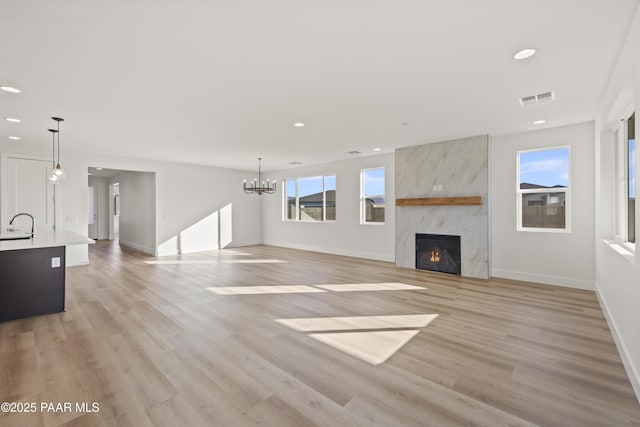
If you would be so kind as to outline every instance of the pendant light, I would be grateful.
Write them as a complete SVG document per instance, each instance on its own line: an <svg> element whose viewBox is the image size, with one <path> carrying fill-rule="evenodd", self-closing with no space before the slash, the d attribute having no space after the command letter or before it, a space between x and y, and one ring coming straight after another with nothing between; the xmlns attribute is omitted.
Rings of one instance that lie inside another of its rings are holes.
<svg viewBox="0 0 640 427"><path fill-rule="evenodd" d="M60 180L59 181L59 177L55 174L56 165L55 158L55 135L59 131L55 129L48 129L49 133L50 131L52 135L52 168L51 172L48 177L49 181L54 184L58 184Z"/></svg>
<svg viewBox="0 0 640 427"><path fill-rule="evenodd" d="M276 179L272 183L268 178L266 182L261 180L261 162L262 158L258 158L259 162L258 178L256 178L248 183L244 179L243 186L244 192L248 194L256 194L261 195L264 193L268 194L272 194L276 192Z"/></svg>
<svg viewBox="0 0 640 427"><path fill-rule="evenodd" d="M60 122L65 120L62 118L57 117L53 117L51 118L57 122L57 129L58 139L57 158L57 162L52 173L56 175L58 178L58 180L62 179L65 177L65 173L60 164Z"/></svg>

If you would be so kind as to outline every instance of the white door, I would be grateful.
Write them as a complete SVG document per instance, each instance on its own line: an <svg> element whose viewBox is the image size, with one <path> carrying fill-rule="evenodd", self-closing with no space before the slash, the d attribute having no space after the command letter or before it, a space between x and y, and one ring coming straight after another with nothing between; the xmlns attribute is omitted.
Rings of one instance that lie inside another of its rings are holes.
<svg viewBox="0 0 640 427"><path fill-rule="evenodd" d="M35 218L36 232L54 231L55 187L48 179L52 166L50 161L9 157L7 157L7 192L5 218L2 223L7 226L12 217L18 213L29 213ZM26 229L31 227L31 222L29 218L23 216L16 219L14 224Z"/></svg>
<svg viewBox="0 0 640 427"><path fill-rule="evenodd" d="M114 219L115 217L114 213L115 209L114 192L114 184L109 184L108 189L108 195L109 199L108 204L108 239L113 241L114 237Z"/></svg>
<svg viewBox="0 0 640 427"><path fill-rule="evenodd" d="M89 186L88 189L87 205L88 211L88 234L89 238L94 239L98 239L98 215L97 217L98 208L97 204L98 204L97 190L96 186Z"/></svg>

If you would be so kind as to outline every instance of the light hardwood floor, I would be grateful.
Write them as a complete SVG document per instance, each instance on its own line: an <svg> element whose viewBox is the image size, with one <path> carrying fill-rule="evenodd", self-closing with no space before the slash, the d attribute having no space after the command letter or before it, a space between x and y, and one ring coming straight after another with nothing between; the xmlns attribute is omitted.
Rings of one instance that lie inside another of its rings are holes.
<svg viewBox="0 0 640 427"><path fill-rule="evenodd" d="M640 411L594 292L497 280L484 281L398 268L388 263L262 246L171 257L155 258L101 241L90 249L90 266L67 268L67 309L65 313L0 324L0 401L35 402L39 410L33 414L0 413L0 425L15 426L99 425L120 426L406 426L640 426ZM99 413L40 412L40 402L99 402ZM400 348L383 363L361 360L393 345ZM321 286L332 284L363 284L360 290ZM248 286L262 286L251 290L271 293L245 293Z"/></svg>

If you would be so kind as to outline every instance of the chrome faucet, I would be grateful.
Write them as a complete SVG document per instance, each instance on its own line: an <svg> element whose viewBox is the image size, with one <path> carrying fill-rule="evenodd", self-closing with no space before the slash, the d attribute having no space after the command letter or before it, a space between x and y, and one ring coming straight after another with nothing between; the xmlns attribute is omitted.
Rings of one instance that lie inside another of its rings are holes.
<svg viewBox="0 0 640 427"><path fill-rule="evenodd" d="M31 214L27 213L19 213L15 215L14 215L12 219L10 220L9 225L12 225L15 219L16 218L20 216L27 216L31 218L32 225L31 232L31 236L33 239L34 235L35 223L35 219Z"/></svg>

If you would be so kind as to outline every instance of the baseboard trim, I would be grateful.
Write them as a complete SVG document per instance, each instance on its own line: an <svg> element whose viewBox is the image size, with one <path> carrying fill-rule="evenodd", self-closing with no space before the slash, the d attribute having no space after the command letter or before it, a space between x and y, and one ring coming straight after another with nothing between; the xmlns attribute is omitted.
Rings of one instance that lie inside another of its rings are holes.
<svg viewBox="0 0 640 427"><path fill-rule="evenodd" d="M228 248L234 248L248 246L258 245L263 244L261 240L253 240L255 241L250 241L240 242L232 241L231 243L221 249Z"/></svg>
<svg viewBox="0 0 640 427"><path fill-rule="evenodd" d="M346 250L309 245L304 245L270 241L266 241L262 244L272 246L309 251L325 253L335 255L345 256L359 258L395 263L395 256L364 252Z"/></svg>
<svg viewBox="0 0 640 427"><path fill-rule="evenodd" d="M622 337L619 333L614 319L611 315L605 300L596 285L596 294L601 307L617 347L627 374L638 401L640 404L640 375L628 353L626 346Z"/></svg>
<svg viewBox="0 0 640 427"><path fill-rule="evenodd" d="M595 291L595 283L587 280L570 278L558 276L554 276L531 273L519 272L495 268L493 268L491 272L491 276L501 278L545 284L559 286L568 287L578 289Z"/></svg>
<svg viewBox="0 0 640 427"><path fill-rule="evenodd" d="M120 239L119 238L119 243L123 245L128 246L132 248L143 252L151 255L155 255L154 250L145 246L140 245L132 242Z"/></svg>

